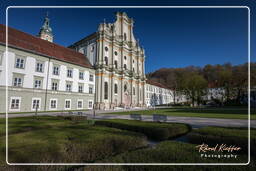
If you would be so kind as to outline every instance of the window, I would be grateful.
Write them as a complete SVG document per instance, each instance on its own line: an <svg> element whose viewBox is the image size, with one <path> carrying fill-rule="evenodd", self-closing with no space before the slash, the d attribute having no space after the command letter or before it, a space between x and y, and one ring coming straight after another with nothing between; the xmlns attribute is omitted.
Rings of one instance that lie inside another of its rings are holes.
<svg viewBox="0 0 256 171"><path fill-rule="evenodd" d="M83 107L83 100L78 100L77 103L77 109L82 109Z"/></svg>
<svg viewBox="0 0 256 171"><path fill-rule="evenodd" d="M118 67L118 64L116 59L114 62L115 69L119 68Z"/></svg>
<svg viewBox="0 0 256 171"><path fill-rule="evenodd" d="M11 97L10 103L11 101L10 108L12 110L19 110L20 108L21 98L19 97Z"/></svg>
<svg viewBox="0 0 256 171"><path fill-rule="evenodd" d="M91 86L89 86L89 94L93 94L93 87Z"/></svg>
<svg viewBox="0 0 256 171"><path fill-rule="evenodd" d="M134 59L133 62L134 64Z"/></svg>
<svg viewBox="0 0 256 171"><path fill-rule="evenodd" d="M17 68L24 69L25 65L25 59L18 57L17 59L16 57L16 62L15 67Z"/></svg>
<svg viewBox="0 0 256 171"><path fill-rule="evenodd" d="M114 93L117 94L118 92L118 85L116 83L114 86Z"/></svg>
<svg viewBox="0 0 256 171"><path fill-rule="evenodd" d="M71 92L72 90L72 83L68 82L66 84L66 91L67 91Z"/></svg>
<svg viewBox="0 0 256 171"><path fill-rule="evenodd" d="M91 48L91 52L94 52L94 46L92 44Z"/></svg>
<svg viewBox="0 0 256 171"><path fill-rule="evenodd" d="M125 55L124 57L125 61L127 59Z"/></svg>
<svg viewBox="0 0 256 171"><path fill-rule="evenodd" d="M127 69L127 65L125 63L124 65L124 69L126 70Z"/></svg>
<svg viewBox="0 0 256 171"><path fill-rule="evenodd" d="M56 80L52 80L52 89L53 91L57 91L58 89L58 81Z"/></svg>
<svg viewBox="0 0 256 171"><path fill-rule="evenodd" d="M118 55L117 51L114 52L115 56L117 56Z"/></svg>
<svg viewBox="0 0 256 171"><path fill-rule="evenodd" d="M82 80L84 79L84 73L83 72L79 72L79 79Z"/></svg>
<svg viewBox="0 0 256 171"><path fill-rule="evenodd" d="M33 98L32 101L32 110L40 110L40 103L41 99L39 98Z"/></svg>
<svg viewBox="0 0 256 171"><path fill-rule="evenodd" d="M94 81L94 76L91 74L90 73L89 80L90 81Z"/></svg>
<svg viewBox="0 0 256 171"><path fill-rule="evenodd" d="M66 99L65 102L65 109L71 109L71 100L70 99Z"/></svg>
<svg viewBox="0 0 256 171"><path fill-rule="evenodd" d="M51 99L50 102L50 109L57 109L57 99Z"/></svg>
<svg viewBox="0 0 256 171"><path fill-rule="evenodd" d="M105 47L105 51L108 51L108 47Z"/></svg>
<svg viewBox="0 0 256 171"><path fill-rule="evenodd" d="M67 72L67 77L72 78L73 73L72 70L73 69L68 69Z"/></svg>
<svg viewBox="0 0 256 171"><path fill-rule="evenodd" d="M79 84L78 87L78 92L81 93L83 92L83 85Z"/></svg>
<svg viewBox="0 0 256 171"><path fill-rule="evenodd" d="M0 64L1 66L2 62L4 56L4 52L2 51L0 51Z"/></svg>
<svg viewBox="0 0 256 171"><path fill-rule="evenodd" d="M124 39L126 42L127 37L126 33L124 33Z"/></svg>
<svg viewBox="0 0 256 171"><path fill-rule="evenodd" d="M124 92L128 91L127 90L127 85L125 83L124 88Z"/></svg>
<svg viewBox="0 0 256 171"><path fill-rule="evenodd" d="M108 98L108 83L106 81L104 84L104 99L107 100Z"/></svg>
<svg viewBox="0 0 256 171"><path fill-rule="evenodd" d="M53 66L53 75L59 75L59 66Z"/></svg>
<svg viewBox="0 0 256 171"><path fill-rule="evenodd" d="M135 72L135 69L133 67L133 72Z"/></svg>
<svg viewBox="0 0 256 171"><path fill-rule="evenodd" d="M36 78L34 82L34 88L42 88L42 80L37 78Z"/></svg>
<svg viewBox="0 0 256 171"><path fill-rule="evenodd" d="M93 103L94 102L90 101L88 103L88 108L91 109L93 108Z"/></svg>
<svg viewBox="0 0 256 171"><path fill-rule="evenodd" d="M108 57L106 56L104 57L105 65L108 65Z"/></svg>
<svg viewBox="0 0 256 171"><path fill-rule="evenodd" d="M133 87L133 95L135 95L135 87Z"/></svg>
<svg viewBox="0 0 256 171"><path fill-rule="evenodd" d="M20 87L22 86L22 81L23 79L19 76L15 76L13 80L13 86Z"/></svg>
<svg viewBox="0 0 256 171"><path fill-rule="evenodd" d="M36 65L36 72L43 72L43 63L41 62L37 62Z"/></svg>

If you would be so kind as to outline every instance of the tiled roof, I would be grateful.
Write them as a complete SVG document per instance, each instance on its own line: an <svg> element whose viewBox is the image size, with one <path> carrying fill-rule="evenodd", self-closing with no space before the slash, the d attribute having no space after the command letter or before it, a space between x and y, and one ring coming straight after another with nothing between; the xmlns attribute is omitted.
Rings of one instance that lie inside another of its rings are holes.
<svg viewBox="0 0 256 171"><path fill-rule="evenodd" d="M167 89L171 89L166 86L162 84L151 80L147 80L146 83L152 85L156 86Z"/></svg>
<svg viewBox="0 0 256 171"><path fill-rule="evenodd" d="M80 53L73 50L45 40L41 39L40 38L23 32L12 28L8 27L8 45L11 47L22 49L30 52L45 56L51 57L58 60L66 62L89 68L92 68L92 66L87 58L87 57ZM6 26L2 24L0 24L0 43L6 44Z"/></svg>

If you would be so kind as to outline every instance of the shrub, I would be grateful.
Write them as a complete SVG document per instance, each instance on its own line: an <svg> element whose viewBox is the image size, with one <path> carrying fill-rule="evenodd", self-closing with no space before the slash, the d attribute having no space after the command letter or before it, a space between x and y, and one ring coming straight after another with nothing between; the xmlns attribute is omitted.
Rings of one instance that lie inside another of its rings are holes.
<svg viewBox="0 0 256 171"><path fill-rule="evenodd" d="M199 144L205 143L206 144L211 145L222 144L233 145L241 147L241 149L240 153L248 154L248 132L247 128L235 128L215 127L205 127L195 130L194 131L188 134L188 139L190 143ZM251 138L250 136L251 142L251 152L252 154L256 154L256 129L251 129Z"/></svg>
<svg viewBox="0 0 256 171"><path fill-rule="evenodd" d="M177 137L178 136L185 134L190 131L191 127L190 126L186 124L170 123L165 123L147 122L131 120L99 120L101 121L96 121L96 125L100 125L122 129L126 130L133 131L145 134L149 139L156 140L164 140Z"/></svg>

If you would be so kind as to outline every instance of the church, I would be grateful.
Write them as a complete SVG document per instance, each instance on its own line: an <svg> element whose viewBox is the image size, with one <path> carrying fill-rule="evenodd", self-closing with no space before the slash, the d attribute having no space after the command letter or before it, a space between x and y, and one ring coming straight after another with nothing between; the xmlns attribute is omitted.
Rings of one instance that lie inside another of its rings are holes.
<svg viewBox="0 0 256 171"><path fill-rule="evenodd" d="M116 12L116 19L114 23L100 23L96 32L87 36L67 47L62 46L54 43L54 38L53 31L50 26L50 20L47 15L38 35L34 36L12 28L8 27L8 49L6 52L6 25L0 25L0 99L0 113L6 112L6 107L8 112L29 112L37 110L42 111L84 110L89 109L98 109L103 110L125 108L138 108L157 105L169 104L173 102L173 94L171 90L159 83L151 82L147 81L145 74L145 49L141 47L133 32L134 20L128 17L125 12ZM8 97L6 100L6 88Z"/></svg>

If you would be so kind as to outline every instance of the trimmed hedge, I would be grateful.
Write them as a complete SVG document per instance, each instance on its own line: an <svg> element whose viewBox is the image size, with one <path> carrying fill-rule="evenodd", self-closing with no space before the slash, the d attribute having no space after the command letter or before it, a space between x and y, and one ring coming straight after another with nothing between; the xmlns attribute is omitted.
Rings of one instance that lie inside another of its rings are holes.
<svg viewBox="0 0 256 171"><path fill-rule="evenodd" d="M209 158L201 157L201 153L197 149L195 144L191 144L179 142L171 141L163 141L157 145L153 148L149 148L141 149L135 151L127 152L121 154L101 161L96 162L117 163L247 163L247 155L239 155L238 158ZM138 171L143 170L160 170L162 169L150 168L153 166L146 166L142 168L140 167L132 167L125 169L126 170ZM201 169L198 168L198 166L190 166L189 168L194 168L191 170L206 170L208 166ZM181 166L177 166L176 169L179 170L183 170ZM220 167L215 170L222 170ZM226 170L234 170L230 168ZM166 169L161 168L165 171ZM189 170L191 169L184 169Z"/></svg>
<svg viewBox="0 0 256 171"><path fill-rule="evenodd" d="M187 135L188 139L190 143L199 144L205 143L206 144L211 145L222 144L233 145L238 146L242 148L240 152L240 153L247 154L248 152L248 129L246 128L235 128L215 127L204 127L193 131ZM252 154L256 154L256 129L251 129L251 138L250 136L251 142L251 152Z"/></svg>
<svg viewBox="0 0 256 171"><path fill-rule="evenodd" d="M137 132L145 134L149 139L160 141L161 140L165 140L177 137L183 135L187 133L191 130L190 126L186 124L172 123L165 123L147 122L132 120L123 120L120 119L116 120L104 120L96 121L95 124L98 125L106 126L121 129Z"/></svg>

